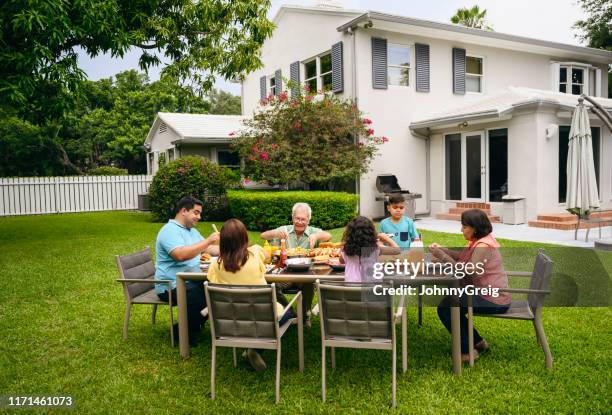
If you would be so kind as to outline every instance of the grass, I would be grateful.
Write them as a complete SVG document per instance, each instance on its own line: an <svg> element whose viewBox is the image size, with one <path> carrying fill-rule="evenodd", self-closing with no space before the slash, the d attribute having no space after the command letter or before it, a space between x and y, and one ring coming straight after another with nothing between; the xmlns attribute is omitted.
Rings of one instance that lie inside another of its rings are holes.
<svg viewBox="0 0 612 415"><path fill-rule="evenodd" d="M143 306L133 308L128 342L121 341L124 300L120 285L114 282L117 276L114 255L128 253L153 244L160 224L151 222L150 215L133 212L98 213L0 218L0 334L0 394L73 395L78 413L241 413L300 412L317 413L338 412L357 413L390 412L390 353L380 351L338 350L336 371L328 371L328 402L320 401L320 333L317 319L305 334L306 366L304 374L297 372L296 334L290 333L283 344L281 403L274 406L274 370L259 374L249 371L243 363L233 369L230 349L220 349L216 401L209 401L210 336L207 329L190 359L184 362L169 341L166 309L160 309L156 326L150 324L150 308ZM548 308L544 314L544 325L554 358L554 371L545 371L543 355L537 344L531 323L478 318L475 324L492 345L492 352L478 360L474 368L465 368L460 378L451 374L450 337L439 322L434 308L425 308L423 327L417 328L415 308L409 310L409 372L398 375L398 413L610 413L612 382L612 308L608 307ZM586 305L595 296L597 301L609 301L609 276L592 274L609 269L610 256L549 246L557 269L572 269L558 280L576 288L576 302ZM529 270L537 244L501 241L508 251L505 257L510 268ZM438 241L445 245L463 246L460 236L423 231L425 242ZM210 223L199 224L201 233L211 232ZM273 369L273 352L264 355ZM341 236L341 228L332 231L336 240ZM258 241L258 233L251 233L252 241Z"/></svg>

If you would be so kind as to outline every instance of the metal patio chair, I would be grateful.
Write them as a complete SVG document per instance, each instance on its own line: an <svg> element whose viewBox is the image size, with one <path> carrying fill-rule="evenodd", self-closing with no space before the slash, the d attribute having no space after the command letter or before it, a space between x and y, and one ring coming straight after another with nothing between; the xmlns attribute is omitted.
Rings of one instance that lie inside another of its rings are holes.
<svg viewBox="0 0 612 415"><path fill-rule="evenodd" d="M473 366L474 359L473 316L509 319L515 319L532 321L535 329L537 339L544 353L546 368L552 370L552 357L542 323L542 316L544 305L545 296L550 293L549 286L552 275L553 263L551 259L545 255L543 249L539 249L536 259L533 272L507 272L508 276L514 276L531 278L529 289L512 288L500 289L500 292L509 292L514 293L527 294L527 300L513 300L509 309L506 313L500 314L474 314L471 302L471 297L468 297L468 323L469 365Z"/></svg>
<svg viewBox="0 0 612 415"><path fill-rule="evenodd" d="M131 307L135 304L145 304L152 305L152 325L156 322L157 305L168 305L170 314L170 333L172 347L175 343L173 329L172 330L173 322L172 299L170 295L167 302L160 300L155 291L155 283L163 283L168 284L168 290L171 291L171 281L155 280L155 267L149 247L138 252L123 256L116 256L117 265L121 277L115 281L122 283L126 302L126 308L124 320L123 335L123 339L127 341Z"/></svg>
<svg viewBox="0 0 612 415"><path fill-rule="evenodd" d="M404 306L405 296L401 297L399 305L395 313L393 307L393 296L387 295L374 295L374 285L393 286L392 282L385 284L329 282L316 282L318 296L321 325L322 351L322 400L326 401L326 348L331 347L331 362L332 368L336 368L335 347L388 350L392 352L392 406L396 407L396 375L397 369L395 325L404 314ZM402 325L402 352L403 362L406 362L405 331L405 325ZM407 369L404 363L404 371Z"/></svg>
<svg viewBox="0 0 612 415"><path fill-rule="evenodd" d="M233 365L237 366L236 348L272 349L276 351L276 372L275 395L276 404L280 399L281 339L293 323L298 325L298 343L299 371L303 373L304 365L303 336L303 322L301 308L302 297L299 291L284 309L282 314L278 315L276 305L277 301L275 284L248 286L213 284L205 282L205 290L212 341L211 364L211 400L216 398L216 347L231 347L233 351ZM279 321L295 302L297 306L297 317L290 319L280 327Z"/></svg>

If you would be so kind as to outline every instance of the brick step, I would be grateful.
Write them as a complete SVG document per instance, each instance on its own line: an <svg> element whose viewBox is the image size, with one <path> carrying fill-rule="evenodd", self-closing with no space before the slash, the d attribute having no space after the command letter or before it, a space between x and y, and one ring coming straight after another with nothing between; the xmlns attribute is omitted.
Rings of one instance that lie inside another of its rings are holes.
<svg viewBox="0 0 612 415"><path fill-rule="evenodd" d="M460 214L467 210L474 209L472 208L460 208L457 207L453 208L449 208L449 212L447 213L454 214ZM491 210L488 208L478 208L483 211L488 215L490 216L491 214Z"/></svg>
<svg viewBox="0 0 612 415"><path fill-rule="evenodd" d="M576 215L571 214L567 213L556 213L552 214L546 214L538 215L537 218L538 221L562 222L573 222L574 224L578 221Z"/></svg>
<svg viewBox="0 0 612 415"><path fill-rule="evenodd" d="M528 225L531 227L545 228L561 230L574 230L576 226L577 221L570 222L566 221L557 221L541 220L536 220L528 221ZM597 228L601 225L597 223L584 223L584 222L580 224L580 229ZM612 226L612 220L609 221L603 222L601 224L602 227L608 226Z"/></svg>
<svg viewBox="0 0 612 415"><path fill-rule="evenodd" d="M443 213L441 214L437 214L436 217L438 219L449 220L460 221L461 219L461 214L457 213ZM502 219L498 216L487 215L489 219L492 223L500 223Z"/></svg>
<svg viewBox="0 0 612 415"><path fill-rule="evenodd" d="M461 208L470 209L474 208L483 209L488 209L490 210L491 205L487 203L473 202L457 202L456 205L457 208Z"/></svg>

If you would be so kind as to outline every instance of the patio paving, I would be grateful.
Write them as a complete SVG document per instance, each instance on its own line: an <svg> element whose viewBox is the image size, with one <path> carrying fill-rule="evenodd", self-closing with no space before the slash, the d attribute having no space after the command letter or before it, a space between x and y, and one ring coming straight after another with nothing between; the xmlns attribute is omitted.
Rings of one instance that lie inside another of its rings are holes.
<svg viewBox="0 0 612 415"><path fill-rule="evenodd" d="M598 228L592 228L589 237L589 242L584 242L586 229L581 229L578 233L578 241L574 240L574 230L565 230L549 229L530 227L526 224L520 225L508 225L500 223L493 223L493 232L496 238L498 238L521 241L548 243L569 246L593 248L595 240L599 239ZM457 234L461 233L460 226L460 222L456 221L437 219L433 217L421 217L415 222L416 228L427 230ZM612 236L611 226L602 227L602 239L609 238ZM425 240L425 245L429 242Z"/></svg>

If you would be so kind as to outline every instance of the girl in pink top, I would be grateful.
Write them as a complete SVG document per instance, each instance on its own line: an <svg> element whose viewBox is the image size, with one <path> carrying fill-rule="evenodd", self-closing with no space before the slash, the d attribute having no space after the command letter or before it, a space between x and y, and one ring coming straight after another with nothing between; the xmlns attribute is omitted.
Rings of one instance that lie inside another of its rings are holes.
<svg viewBox="0 0 612 415"><path fill-rule="evenodd" d="M429 248L434 257L446 263L463 263L464 268L470 262L475 271L460 281L461 286L472 285L477 288L508 288L508 279L503 267L503 262L499 250L500 245L492 235L492 226L486 214L481 209L472 209L463 212L461 218L463 236L468 242L467 247L461 250L452 250L433 243ZM509 309L512 299L510 293L498 292L498 296L490 295L473 295L472 300L474 312L482 314L503 314ZM461 341L462 359L465 361L469 360L468 350L467 313L467 295L460 297L461 313ZM453 304L455 298L450 296L444 298L438 307L438 314L441 321L450 333L451 327L450 308ZM477 353L489 350L489 346L474 327L473 331L475 346L475 358L479 357Z"/></svg>
<svg viewBox="0 0 612 415"><path fill-rule="evenodd" d="M350 282L375 282L373 275L374 266L380 254L390 255L399 254L400 250L396 243L388 236L384 233L378 234L373 223L369 218L362 216L358 216L349 223L346 228L343 237L344 246L341 252L340 262L345 264L345 281ZM383 246L384 242L391 246Z"/></svg>

